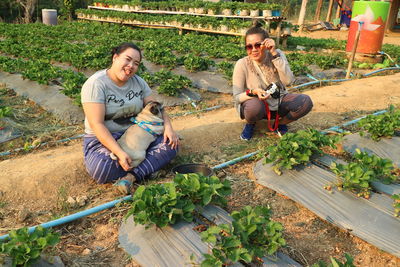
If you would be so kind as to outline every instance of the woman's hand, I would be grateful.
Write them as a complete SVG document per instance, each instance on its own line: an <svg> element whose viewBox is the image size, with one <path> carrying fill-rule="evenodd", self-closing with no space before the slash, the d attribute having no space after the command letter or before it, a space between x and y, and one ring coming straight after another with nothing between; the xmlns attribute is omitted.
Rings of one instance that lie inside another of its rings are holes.
<svg viewBox="0 0 400 267"><path fill-rule="evenodd" d="M266 38L262 43L262 47L266 48L265 49L269 50L269 51L272 55L276 55L277 51L276 53L276 45L274 40L270 38Z"/></svg>
<svg viewBox="0 0 400 267"><path fill-rule="evenodd" d="M132 160L128 154L122 150L117 154L116 155L118 159L118 161L121 167L126 171L128 171L132 169L131 165L132 161Z"/></svg>
<svg viewBox="0 0 400 267"><path fill-rule="evenodd" d="M253 88L252 93L257 95L260 100L265 100L265 99L269 98L270 95L264 90L262 89L254 89Z"/></svg>
<svg viewBox="0 0 400 267"><path fill-rule="evenodd" d="M179 138L176 132L170 127L166 125L164 131L164 138L163 142L166 143L172 147L172 149L176 149L179 144Z"/></svg>

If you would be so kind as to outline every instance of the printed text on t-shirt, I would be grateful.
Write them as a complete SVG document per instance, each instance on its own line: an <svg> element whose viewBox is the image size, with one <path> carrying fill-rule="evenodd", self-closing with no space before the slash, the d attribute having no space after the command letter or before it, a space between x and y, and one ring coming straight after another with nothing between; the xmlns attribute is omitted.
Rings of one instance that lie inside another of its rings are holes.
<svg viewBox="0 0 400 267"><path fill-rule="evenodd" d="M108 95L107 96L107 103L113 102L121 105L120 106L120 107L124 106L125 102L125 100L121 98L122 99L117 99L116 95L112 94ZM131 90L125 95L127 98L127 100L131 100L136 97L140 97L140 99L143 99L143 91L137 92L133 92L135 91Z"/></svg>

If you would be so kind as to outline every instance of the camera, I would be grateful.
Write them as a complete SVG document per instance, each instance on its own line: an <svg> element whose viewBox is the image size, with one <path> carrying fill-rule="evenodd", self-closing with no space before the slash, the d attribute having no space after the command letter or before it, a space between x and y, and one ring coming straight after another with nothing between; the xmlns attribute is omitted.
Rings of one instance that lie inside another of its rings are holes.
<svg viewBox="0 0 400 267"><path fill-rule="evenodd" d="M265 90L267 94L269 94L272 98L277 99L280 97L280 89L279 85L275 84L277 83L272 82L271 84L267 86L266 90Z"/></svg>

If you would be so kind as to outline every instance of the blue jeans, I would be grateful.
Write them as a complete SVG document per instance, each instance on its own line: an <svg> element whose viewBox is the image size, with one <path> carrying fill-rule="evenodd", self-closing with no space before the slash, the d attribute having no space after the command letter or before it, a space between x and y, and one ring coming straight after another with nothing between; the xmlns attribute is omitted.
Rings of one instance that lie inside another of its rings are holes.
<svg viewBox="0 0 400 267"><path fill-rule="evenodd" d="M102 184L112 182L129 174L120 165L117 160L112 160L109 155L111 153L95 136L89 135L84 137L83 144L85 166L90 176L94 178L96 182ZM146 158L136 167L128 172L132 174L136 177L136 181L140 182L144 180L152 173L156 172L171 161L176 156L178 148L173 149L167 144L163 142L163 136L159 135L149 146L146 152ZM123 132L119 132L111 134L117 140L122 136Z"/></svg>

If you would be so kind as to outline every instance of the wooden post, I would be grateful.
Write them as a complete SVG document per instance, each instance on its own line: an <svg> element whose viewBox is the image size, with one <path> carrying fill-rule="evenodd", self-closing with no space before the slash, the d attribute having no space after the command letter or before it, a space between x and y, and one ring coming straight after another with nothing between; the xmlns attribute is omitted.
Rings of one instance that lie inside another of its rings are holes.
<svg viewBox="0 0 400 267"><path fill-rule="evenodd" d="M306 11L307 1L309 0L302 0L301 11L300 9L298 24L300 29L299 29L301 32L304 24L304 20Z"/></svg>
<svg viewBox="0 0 400 267"><path fill-rule="evenodd" d="M320 20L321 10L323 2L323 0L318 0L317 7L316 6L316 11L314 19L315 22L318 22Z"/></svg>
<svg viewBox="0 0 400 267"><path fill-rule="evenodd" d="M343 1L339 0L338 0L338 4L336 13L335 18L339 18L340 16L340 8L339 3L342 4L343 4Z"/></svg>
<svg viewBox="0 0 400 267"><path fill-rule="evenodd" d="M347 71L345 79L349 79L351 70L358 44L360 36L362 26L364 22L360 21L358 27L358 28L355 39L352 50L350 59L348 65Z"/></svg>
<svg viewBox="0 0 400 267"><path fill-rule="evenodd" d="M334 1L335 0L330 0L329 3L328 12L326 17L326 21L328 22L331 21L332 12Z"/></svg>

